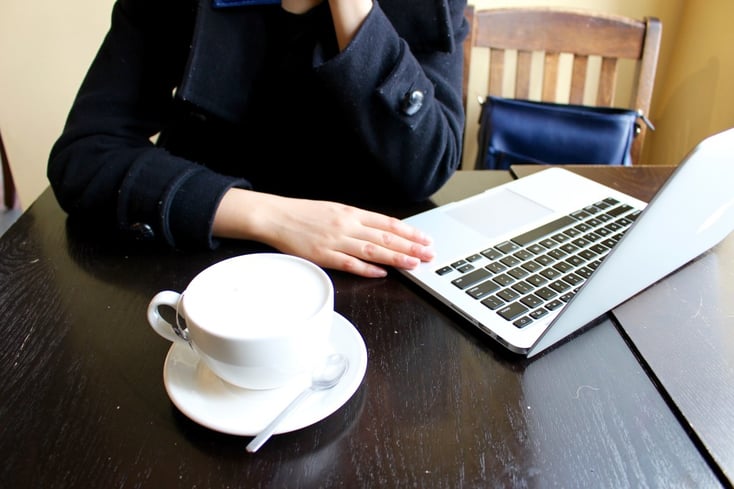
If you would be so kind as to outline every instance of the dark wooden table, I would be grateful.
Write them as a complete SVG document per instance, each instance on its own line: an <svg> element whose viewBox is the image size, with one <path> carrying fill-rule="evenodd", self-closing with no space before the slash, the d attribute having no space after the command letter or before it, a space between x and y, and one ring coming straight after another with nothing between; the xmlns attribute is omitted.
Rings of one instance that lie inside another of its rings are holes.
<svg viewBox="0 0 734 489"><path fill-rule="evenodd" d="M0 241L0 488L356 488L609 487L719 487L728 484L651 379L611 317L531 363L508 354L394 272L384 279L370 280L331 271L337 311L350 320L362 334L368 350L367 376L353 397L334 414L308 428L274 437L255 455L243 449L249 439L211 431L189 420L168 401L162 378L163 361L170 344L156 335L147 324L144 311L153 293L165 288L182 289L201 269L222 259L260 249L252 243L226 243L216 251L190 253L129 246L90 237L93 233L69 225L50 191L44 192ZM647 199L665 178L664 171L621 169L600 178ZM457 175L436 200L450 200L459 194L477 191L480 180L491 186L512 177L507 171ZM398 217L417 209L393 209Z"/></svg>

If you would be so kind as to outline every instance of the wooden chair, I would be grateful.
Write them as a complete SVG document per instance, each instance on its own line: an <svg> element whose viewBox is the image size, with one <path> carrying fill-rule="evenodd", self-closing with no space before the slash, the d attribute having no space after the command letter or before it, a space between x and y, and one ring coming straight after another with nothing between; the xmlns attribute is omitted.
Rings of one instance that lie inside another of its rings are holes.
<svg viewBox="0 0 734 489"><path fill-rule="evenodd" d="M631 108L648 117L658 59L662 30L661 22L653 17L638 20L620 16L589 11L542 7L536 8L498 8L475 11L474 6L467 6L465 13L472 28L465 42L464 79L464 96L467 112L467 130L465 136L465 148L477 138L477 123L480 101L476 98L488 95L562 103ZM474 47L489 49L487 85L474 95L469 93L470 71L478 62ZM648 127L641 123L631 151L632 163L638 163ZM629 100L620 103L622 83L617 83L628 59ZM564 66L569 67L570 74L562 70ZM475 159L465 157L464 164Z"/></svg>
<svg viewBox="0 0 734 489"><path fill-rule="evenodd" d="M6 209L13 209L16 204L16 189L7 156L1 133L0 135L0 158L2 166L3 192L3 199Z"/></svg>

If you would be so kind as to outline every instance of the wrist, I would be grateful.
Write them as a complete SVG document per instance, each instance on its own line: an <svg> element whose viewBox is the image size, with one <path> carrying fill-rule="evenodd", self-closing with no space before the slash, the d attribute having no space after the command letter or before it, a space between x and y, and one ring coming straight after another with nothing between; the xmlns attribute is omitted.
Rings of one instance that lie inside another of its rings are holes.
<svg viewBox="0 0 734 489"><path fill-rule="evenodd" d="M238 188L231 188L224 195L216 211L212 228L212 233L215 237L251 240L263 242L267 241L267 225L269 209L268 200L275 198L275 196Z"/></svg>

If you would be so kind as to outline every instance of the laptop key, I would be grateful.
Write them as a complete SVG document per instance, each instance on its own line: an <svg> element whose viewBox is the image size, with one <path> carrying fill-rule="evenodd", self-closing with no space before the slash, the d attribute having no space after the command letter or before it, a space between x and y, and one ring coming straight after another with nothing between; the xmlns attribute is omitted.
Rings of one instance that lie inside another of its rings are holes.
<svg viewBox="0 0 734 489"><path fill-rule="evenodd" d="M565 303L557 299L554 299L546 304L545 306L548 310L552 311L557 309L563 306L564 304Z"/></svg>
<svg viewBox="0 0 734 489"><path fill-rule="evenodd" d="M510 276L506 274L501 274L494 277L493 280L502 286L506 286L511 284L516 280Z"/></svg>
<svg viewBox="0 0 734 489"><path fill-rule="evenodd" d="M486 269L494 273L498 274L507 269L508 268L504 265L498 262L493 262L484 267L486 268Z"/></svg>
<svg viewBox="0 0 734 489"><path fill-rule="evenodd" d="M530 313L530 316L534 319L538 319L548 314L548 310L547 310L543 308L540 308Z"/></svg>
<svg viewBox="0 0 734 489"><path fill-rule="evenodd" d="M596 252L591 249L584 249L586 250L581 250L577 256L580 260L584 261L591 260L597 257L599 253Z"/></svg>
<svg viewBox="0 0 734 489"><path fill-rule="evenodd" d="M529 277L528 276L525 280L529 283L537 287L548 282L549 281L545 278L539 275L536 274Z"/></svg>
<svg viewBox="0 0 734 489"><path fill-rule="evenodd" d="M570 285L560 280L557 280L549 284L549 287L560 293L565 291L569 289Z"/></svg>
<svg viewBox="0 0 734 489"><path fill-rule="evenodd" d="M565 216L538 227L532 230L517 236L510 241L512 241L522 246L526 245L568 226L577 222L576 220L569 216Z"/></svg>
<svg viewBox="0 0 734 489"><path fill-rule="evenodd" d="M579 210L579 211L572 212L571 215L572 216L577 219L580 220L587 218L591 215L587 212L583 210Z"/></svg>
<svg viewBox="0 0 734 489"><path fill-rule="evenodd" d="M520 249L520 250L512 254L515 256L515 257L523 261L525 261L533 257L532 253L525 249Z"/></svg>
<svg viewBox="0 0 734 489"><path fill-rule="evenodd" d="M492 310L495 310L505 304L505 302L499 298L495 296L490 296L480 301L482 304Z"/></svg>
<svg viewBox="0 0 734 489"><path fill-rule="evenodd" d="M512 267L521 263L521 260L513 256L505 256L499 260L500 262L509 267Z"/></svg>
<svg viewBox="0 0 734 489"><path fill-rule="evenodd" d="M530 310L522 304L518 302L514 302L502 308L497 310L498 314L508 321L512 321L516 319Z"/></svg>
<svg viewBox="0 0 734 489"><path fill-rule="evenodd" d="M543 301L533 294L530 294L520 300L525 305L531 308L536 307L537 307L543 303Z"/></svg>
<svg viewBox="0 0 734 489"><path fill-rule="evenodd" d="M576 285L583 282L584 280L582 277L574 273L571 273L563 277L563 280L571 285Z"/></svg>
<svg viewBox="0 0 734 489"><path fill-rule="evenodd" d="M560 299L561 301L566 302L570 301L573 296L575 295L575 291L571 291L573 292L570 292L561 296Z"/></svg>
<svg viewBox="0 0 734 489"><path fill-rule="evenodd" d="M535 294L542 298L546 300L548 300L556 296L557 292L547 287L540 287L542 288L535 290Z"/></svg>
<svg viewBox="0 0 734 489"><path fill-rule="evenodd" d="M626 204L622 204L622 205L606 211L606 213L615 217L616 217L632 210L634 209L631 206Z"/></svg>
<svg viewBox="0 0 734 489"><path fill-rule="evenodd" d="M584 278L588 279L592 272L592 270L586 267L580 267L582 268L577 269L575 273L582 276Z"/></svg>
<svg viewBox="0 0 734 489"><path fill-rule="evenodd" d="M522 328L532 323L533 320L529 317L528 316L524 316L520 318L513 322L514 323L512 324L518 328Z"/></svg>
<svg viewBox="0 0 734 489"><path fill-rule="evenodd" d="M557 270L552 268L548 268L540 272L540 276L541 275L547 279L551 280L555 278L559 277L563 274Z"/></svg>
<svg viewBox="0 0 734 489"><path fill-rule="evenodd" d="M574 265L567 261L563 261L557 263L553 265L553 268L559 271L560 272L566 272L573 269Z"/></svg>
<svg viewBox="0 0 734 489"><path fill-rule="evenodd" d="M501 252L493 248L489 248L479 253L482 255L486 258L490 260L494 260L502 256Z"/></svg>
<svg viewBox="0 0 734 489"><path fill-rule="evenodd" d="M452 284L461 289L465 289L477 283L492 275L487 269L481 268L462 276L452 280Z"/></svg>
<svg viewBox="0 0 734 489"><path fill-rule="evenodd" d="M500 288L497 284L490 280L488 280L467 290L467 294L468 294L475 299L480 299L492 293Z"/></svg>
<svg viewBox="0 0 734 489"><path fill-rule="evenodd" d="M506 254L510 253L519 249L519 247L514 243L510 241L506 241L495 246L495 248L501 251Z"/></svg>
<svg viewBox="0 0 734 489"><path fill-rule="evenodd" d="M529 275L530 272L521 267L517 267L508 271L507 273L516 279L520 279L528 275Z"/></svg>
<svg viewBox="0 0 734 489"><path fill-rule="evenodd" d="M530 245L527 248L529 251L536 255L543 253L544 253L546 248L537 243Z"/></svg>
<svg viewBox="0 0 734 489"><path fill-rule="evenodd" d="M533 272L539 270L543 268L538 262L532 260L525 262L522 266L522 268L530 272Z"/></svg>
<svg viewBox="0 0 734 489"><path fill-rule="evenodd" d="M558 260L562 259L565 256L567 256L567 253L559 249L553 249L548 252L547 255L550 256L555 259Z"/></svg>
<svg viewBox="0 0 734 489"><path fill-rule="evenodd" d="M510 302L516 299L520 296L520 294L514 290L510 288L506 288L495 294L500 298L502 299L506 302Z"/></svg>
<svg viewBox="0 0 734 489"><path fill-rule="evenodd" d="M569 264L573 267L577 267L579 266L587 260L584 257L584 253L588 250L583 250L578 254L580 255L574 255L565 260ZM594 254L592 254L592 256L597 256Z"/></svg>
<svg viewBox="0 0 734 489"><path fill-rule="evenodd" d="M520 294L526 294L532 291L534 287L523 281L521 281L512 285L511 287Z"/></svg>

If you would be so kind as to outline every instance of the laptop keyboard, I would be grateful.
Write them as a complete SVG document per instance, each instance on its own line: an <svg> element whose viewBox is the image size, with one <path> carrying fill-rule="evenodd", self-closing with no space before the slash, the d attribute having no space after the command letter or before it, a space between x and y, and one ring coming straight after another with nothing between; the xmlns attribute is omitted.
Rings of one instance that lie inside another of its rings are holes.
<svg viewBox="0 0 734 489"><path fill-rule="evenodd" d="M496 244L439 269L435 273L444 276L453 284L515 326L521 328L563 307L573 296L636 219L641 211L610 197L501 243Z"/></svg>

